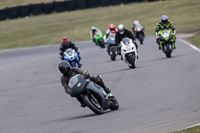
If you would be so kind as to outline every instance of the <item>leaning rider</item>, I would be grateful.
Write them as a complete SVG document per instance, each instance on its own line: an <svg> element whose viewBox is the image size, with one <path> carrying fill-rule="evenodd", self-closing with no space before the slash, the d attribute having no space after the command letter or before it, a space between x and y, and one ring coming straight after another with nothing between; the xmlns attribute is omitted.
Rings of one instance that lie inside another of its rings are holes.
<svg viewBox="0 0 200 133"><path fill-rule="evenodd" d="M176 40L176 35L175 37L176 33L176 30L172 23L173 22L168 22L168 16L164 15L161 17L161 22L157 23L156 29L155 30L156 42L157 42L159 46L159 50L160 50L162 46L160 45L162 45L160 39L158 35L159 32L165 29L168 29L166 30L171 29L173 31L172 36L173 37L172 42L173 43L172 46L175 50L176 48L175 44Z"/></svg>
<svg viewBox="0 0 200 133"><path fill-rule="evenodd" d="M91 76L87 70L83 70L79 68L73 67L72 69L70 66L69 62L65 61L67 60L63 60L58 64L58 68L63 75L62 74L61 80L61 84L62 84L64 88L66 93L68 94L70 93L70 89L68 85L70 78L76 75L76 74L80 74L84 76L97 84L103 88L106 93L107 93L109 97L114 97L114 95L110 93L112 91L107 87L106 87L100 75L92 76ZM77 99L80 103L82 107L86 107L85 106L81 100L81 97L78 97Z"/></svg>

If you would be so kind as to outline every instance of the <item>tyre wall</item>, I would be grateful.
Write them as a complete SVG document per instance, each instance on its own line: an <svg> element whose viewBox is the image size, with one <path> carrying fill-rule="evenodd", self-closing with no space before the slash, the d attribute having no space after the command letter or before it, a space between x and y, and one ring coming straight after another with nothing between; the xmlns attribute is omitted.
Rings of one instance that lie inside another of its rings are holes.
<svg viewBox="0 0 200 133"><path fill-rule="evenodd" d="M55 11L58 12L71 11L79 9L95 8L101 6L103 6L118 5L122 3L127 4L133 2L138 2L147 1L145 0L68 0L60 1L52 0L52 2L48 3L44 3L30 4L21 6L9 7L5 7L4 9L0 9L0 21L2 20L6 20L7 18L12 19L14 19L20 17L25 17L31 15L49 14ZM148 0L149 2L158 1L160 0Z"/></svg>

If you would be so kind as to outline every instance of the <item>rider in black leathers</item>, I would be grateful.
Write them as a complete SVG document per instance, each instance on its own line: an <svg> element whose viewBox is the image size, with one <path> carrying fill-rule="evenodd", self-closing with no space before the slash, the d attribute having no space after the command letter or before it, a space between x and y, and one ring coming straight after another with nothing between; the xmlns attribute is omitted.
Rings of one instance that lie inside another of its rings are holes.
<svg viewBox="0 0 200 133"><path fill-rule="evenodd" d="M62 84L64 88L66 93L69 94L70 90L69 86L68 85L70 78L75 75L78 74L84 75L85 77L90 79L90 80L94 82L103 88L108 95L110 97L115 96L109 92L111 92L111 90L110 89L106 87L100 75L92 76L91 76L87 70L83 70L79 68L73 67L74 68L70 68L70 64L67 61L63 60L58 64L58 68L63 75L62 74L61 80L61 84ZM85 106L82 102L80 97L79 97L76 99L80 102L82 107L86 107Z"/></svg>
<svg viewBox="0 0 200 133"><path fill-rule="evenodd" d="M132 40L136 47L136 49L138 49L138 45L137 44L134 36L132 32L126 29L124 25L122 24L121 23L118 27L118 31L116 33L115 39L115 43L118 48L118 52L121 56L121 47L119 45L121 41L124 37L128 37L128 38L132 39Z"/></svg>

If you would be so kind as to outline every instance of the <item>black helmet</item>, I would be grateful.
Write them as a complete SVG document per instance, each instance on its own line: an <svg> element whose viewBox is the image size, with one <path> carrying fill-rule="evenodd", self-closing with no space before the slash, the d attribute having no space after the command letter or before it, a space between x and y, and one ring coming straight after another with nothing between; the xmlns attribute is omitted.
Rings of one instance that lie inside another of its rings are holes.
<svg viewBox="0 0 200 133"><path fill-rule="evenodd" d="M70 75L71 73L70 65L68 61L64 60L63 60L58 64L58 68L63 75Z"/></svg>

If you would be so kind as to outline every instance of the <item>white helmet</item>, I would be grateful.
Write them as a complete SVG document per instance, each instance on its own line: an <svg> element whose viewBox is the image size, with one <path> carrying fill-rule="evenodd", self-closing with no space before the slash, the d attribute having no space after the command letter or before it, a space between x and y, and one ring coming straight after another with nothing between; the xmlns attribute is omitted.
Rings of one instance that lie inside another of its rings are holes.
<svg viewBox="0 0 200 133"><path fill-rule="evenodd" d="M118 30L120 34L123 34L125 30L125 26L123 24L119 24L121 25L118 25Z"/></svg>
<svg viewBox="0 0 200 133"><path fill-rule="evenodd" d="M137 21L136 19L134 22L135 25L138 25L139 23L138 19Z"/></svg>

